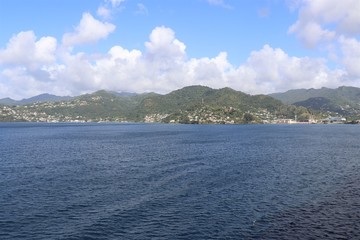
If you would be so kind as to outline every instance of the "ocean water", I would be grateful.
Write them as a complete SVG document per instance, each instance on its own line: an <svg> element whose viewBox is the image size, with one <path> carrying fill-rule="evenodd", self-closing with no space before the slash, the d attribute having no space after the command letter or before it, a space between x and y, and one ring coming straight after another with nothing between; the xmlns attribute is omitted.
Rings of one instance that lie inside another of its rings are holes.
<svg viewBox="0 0 360 240"><path fill-rule="evenodd" d="M174 125L152 124L86 124L0 123L0 239L360 239L360 167L359 146L360 127L355 125Z"/></svg>

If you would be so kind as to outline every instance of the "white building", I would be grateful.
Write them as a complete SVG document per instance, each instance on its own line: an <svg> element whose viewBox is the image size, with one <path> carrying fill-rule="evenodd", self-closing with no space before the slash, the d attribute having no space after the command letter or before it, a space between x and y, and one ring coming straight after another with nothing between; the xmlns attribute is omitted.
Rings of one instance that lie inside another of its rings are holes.
<svg viewBox="0 0 360 240"><path fill-rule="evenodd" d="M325 119L320 120L324 123L342 123L346 122L346 118L342 117L329 117Z"/></svg>

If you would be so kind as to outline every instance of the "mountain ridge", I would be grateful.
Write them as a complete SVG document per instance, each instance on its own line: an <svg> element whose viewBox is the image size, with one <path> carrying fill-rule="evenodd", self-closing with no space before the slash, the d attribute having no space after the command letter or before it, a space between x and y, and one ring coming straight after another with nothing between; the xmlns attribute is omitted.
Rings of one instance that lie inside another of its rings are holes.
<svg viewBox="0 0 360 240"><path fill-rule="evenodd" d="M337 100L350 101L360 101L360 88L349 86L341 86L337 88L328 88L324 87L317 89L312 88L308 89L292 89L285 92L273 93L268 95L282 101L287 104L294 104L292 103L303 101L313 97L322 97L329 98Z"/></svg>
<svg viewBox="0 0 360 240"><path fill-rule="evenodd" d="M360 113L360 88L348 86L343 86L333 89L324 87L319 89L295 89L280 93L269 94L269 96L273 97L281 101L286 104L292 104L298 106L302 106L310 109L315 111L324 112L346 116L359 117Z"/></svg>
<svg viewBox="0 0 360 240"><path fill-rule="evenodd" d="M0 104L7 105L22 105L31 104L37 102L51 102L60 101L69 100L73 97L67 96L59 96L47 93L43 93L29 98L25 98L20 100L16 100L9 98L10 97L0 99Z"/></svg>
<svg viewBox="0 0 360 240"><path fill-rule="evenodd" d="M299 89L291 89L284 92L279 92L268 94L257 94L260 95L265 95L270 96L281 101L286 104L292 104L298 102L304 101L310 98L315 97L323 97L328 98L335 95L338 98L345 98L350 95L344 90L349 89L356 92L355 99L350 100L360 101L360 88L349 86L341 86L337 88L330 88L324 87L316 89L312 88L306 89L305 88ZM74 98L87 94L84 94L71 97L72 96L59 96L47 93L43 93L32 97L26 98L19 100L15 100L9 97L7 97L0 99L0 104L5 105L22 105L29 104L37 102L56 101L68 100ZM119 92L109 90L100 89L94 92L93 93L104 91L120 97L135 97L133 96L148 94L148 93ZM213 89L206 86L196 85L192 85L179 89L169 92L173 93L183 89L184 90L190 88L205 87L211 89ZM228 87L217 89L212 90L224 90L237 91L233 89ZM167 95L165 94L151 93L157 95ZM91 95L92 93L86 93Z"/></svg>
<svg viewBox="0 0 360 240"><path fill-rule="evenodd" d="M264 122L279 118L294 118L296 115L298 118L309 119L309 113L306 108L287 105L278 100L266 95L250 95L230 88L214 89L205 86L195 85L176 90L164 95L153 93L138 94L129 96L118 96L110 91L101 90L90 94L84 94L66 101L54 102L39 102L22 106L4 108L3 119L11 119L21 121L123 121L146 122L204 123L233 123Z"/></svg>

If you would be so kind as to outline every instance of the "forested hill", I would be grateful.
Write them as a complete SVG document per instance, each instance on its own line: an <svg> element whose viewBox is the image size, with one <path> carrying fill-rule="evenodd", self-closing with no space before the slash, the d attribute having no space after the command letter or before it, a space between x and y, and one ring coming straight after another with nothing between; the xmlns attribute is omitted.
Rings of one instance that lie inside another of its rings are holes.
<svg viewBox="0 0 360 240"><path fill-rule="evenodd" d="M250 95L230 88L214 89L203 86L190 86L162 95L154 93L138 94L120 94L102 90L91 94L87 94L69 99L71 100L51 102L38 102L21 106L3 106L0 115L1 121L110 121L155 122L194 123L233 123L264 122L279 118L294 118L295 114L299 118L307 119L310 115L306 108L287 105L269 96L263 95Z"/></svg>
<svg viewBox="0 0 360 240"><path fill-rule="evenodd" d="M30 104L38 102L49 102L64 101L72 99L71 97L67 96L58 96L50 94L44 93L30 98L19 100L15 100L10 98L6 98L0 99L0 104L7 105L23 105Z"/></svg>
<svg viewBox="0 0 360 240"><path fill-rule="evenodd" d="M338 114L344 116L358 116L360 113L360 88L343 86L335 89L326 88L316 89L304 89L290 90L286 92L282 93L276 93L268 95L282 101L284 104L292 104L297 106L301 106L320 112L328 112L332 114Z"/></svg>

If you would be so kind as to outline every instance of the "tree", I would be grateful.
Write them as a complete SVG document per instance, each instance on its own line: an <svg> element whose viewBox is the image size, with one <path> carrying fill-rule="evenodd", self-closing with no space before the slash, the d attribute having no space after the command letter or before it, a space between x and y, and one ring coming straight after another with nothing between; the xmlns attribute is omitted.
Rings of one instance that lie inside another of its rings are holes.
<svg viewBox="0 0 360 240"><path fill-rule="evenodd" d="M243 118L244 123L250 123L254 121L255 119L255 118L252 114L248 113L244 113Z"/></svg>

